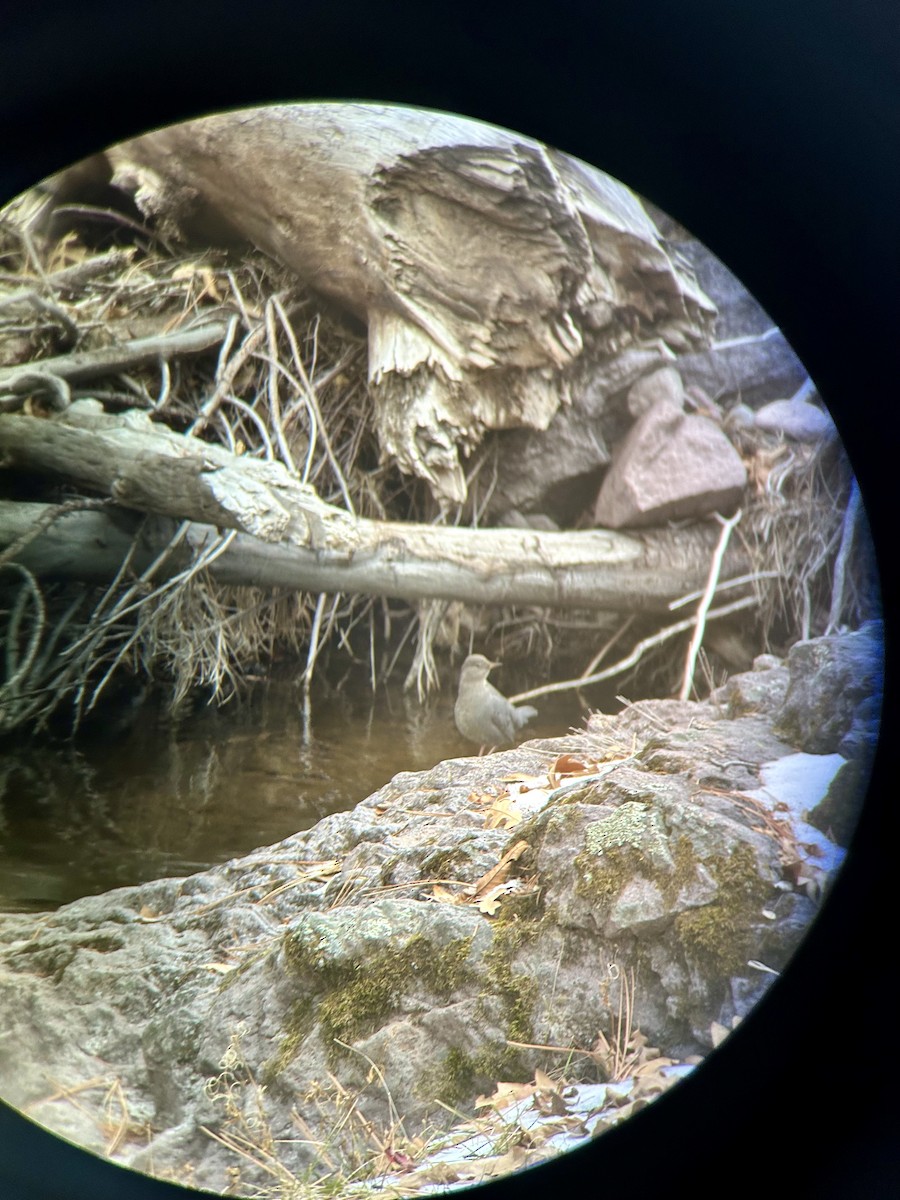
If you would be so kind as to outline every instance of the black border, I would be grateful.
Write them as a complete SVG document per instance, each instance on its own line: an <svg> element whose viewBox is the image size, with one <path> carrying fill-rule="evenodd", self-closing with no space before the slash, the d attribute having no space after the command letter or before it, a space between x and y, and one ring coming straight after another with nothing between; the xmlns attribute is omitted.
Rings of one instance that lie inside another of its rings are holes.
<svg viewBox="0 0 900 1200"><path fill-rule="evenodd" d="M719 1196L743 1184L778 1196L877 1197L899 1194L896 1087L890 1078L895 1004L888 815L894 797L889 763L896 718L892 663L897 501L897 289L900 285L900 11L892 0L848 6L843 0L645 0L476 5L467 0L375 4L362 0L229 4L147 0L140 6L97 0L54 2L20 6L6 17L0 48L0 201L93 150L144 129L213 110L284 99L351 98L413 103L465 113L534 135L610 171L685 224L730 266L779 323L830 405L857 472L879 555L887 617L888 663L884 734L862 823L833 893L786 975L727 1045L675 1092L584 1151L488 1187L487 1195L508 1196L549 1187ZM195 1195L115 1168L51 1136L0 1106L0 1194L15 1200L68 1200Z"/></svg>

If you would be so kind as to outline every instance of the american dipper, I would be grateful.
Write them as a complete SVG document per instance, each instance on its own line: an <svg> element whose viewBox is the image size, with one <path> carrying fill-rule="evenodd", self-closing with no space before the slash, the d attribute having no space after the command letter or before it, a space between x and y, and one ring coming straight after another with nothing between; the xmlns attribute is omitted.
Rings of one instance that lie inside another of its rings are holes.
<svg viewBox="0 0 900 1200"><path fill-rule="evenodd" d="M478 653L466 657L461 669L458 695L454 709L455 723L463 737L482 746L497 746L513 741L521 728L537 714L537 710L527 704L517 708L487 681L488 674L497 664Z"/></svg>

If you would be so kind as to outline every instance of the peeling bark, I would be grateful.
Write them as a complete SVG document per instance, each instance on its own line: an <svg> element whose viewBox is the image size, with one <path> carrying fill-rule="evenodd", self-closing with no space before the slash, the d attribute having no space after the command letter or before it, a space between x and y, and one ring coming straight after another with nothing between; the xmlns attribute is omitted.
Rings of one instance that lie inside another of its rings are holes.
<svg viewBox="0 0 900 1200"><path fill-rule="evenodd" d="M676 534L646 534L634 539L603 531L564 534L407 525L381 528L377 522L361 522L359 550L317 550L285 543L271 544L240 533L207 570L221 584L346 594L363 593L407 600L441 599L473 604L534 606L593 611L667 613L670 600L703 586L718 528L704 525ZM177 526L172 518L151 517L146 521L126 510L65 513L14 556L37 577L106 581L113 577L135 538L139 541L131 566L141 572L167 545ZM30 533L53 506L0 501L0 551ZM217 535L214 527L193 522L179 550L171 555L158 577L171 578ZM739 552L730 552L725 561L729 578L743 572L748 565Z"/></svg>
<svg viewBox="0 0 900 1200"><path fill-rule="evenodd" d="M464 502L467 490L459 455L470 452L488 429L546 428L559 408L574 399L584 372L573 370L586 355L601 362L660 337L677 350L706 344L714 309L685 267L668 256L653 223L635 196L614 179L527 138L456 116L395 107L311 103L227 113L157 131L109 150L107 171L167 231L186 231L207 241L247 238L294 270L302 281L367 322L369 338L369 383L383 454L426 480L443 508Z"/></svg>
<svg viewBox="0 0 900 1200"><path fill-rule="evenodd" d="M153 424L145 414L105 415L94 401L78 401L63 415L50 420L10 415L0 421L0 461L10 468L59 476L108 495L125 508L194 523L184 544L187 555L194 553L220 528L237 529L240 535L209 569L222 582L323 592L362 592L409 599L440 598L475 603L665 612L669 601L703 585L718 528L706 525L633 537L605 530L551 533L516 529L479 529L369 520L354 517L322 501L311 488L294 480L281 464L242 458ZM120 514L68 513L15 556L37 574L85 578L112 577L139 527ZM11 545L36 525L49 506L0 503L0 547ZM167 544L173 526L157 519L140 530L142 553L152 557ZM723 577L747 571L747 561L736 551L726 563ZM186 564L176 555L166 569L174 573Z"/></svg>

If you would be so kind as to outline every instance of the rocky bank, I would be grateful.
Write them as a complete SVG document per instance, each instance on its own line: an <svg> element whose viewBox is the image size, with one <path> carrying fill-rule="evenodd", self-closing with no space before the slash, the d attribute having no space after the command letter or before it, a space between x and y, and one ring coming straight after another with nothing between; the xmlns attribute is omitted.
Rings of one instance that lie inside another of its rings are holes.
<svg viewBox="0 0 900 1200"><path fill-rule="evenodd" d="M633 1025L674 1060L707 1053L720 1030L748 1011L788 961L812 918L856 822L878 727L882 668L881 625L873 621L855 632L796 645L785 660L765 656L702 702L642 701L614 717L594 713L583 731L484 757L443 761L427 772L399 775L360 804L276 845L189 878L162 880L79 900L51 914L0 916L0 1095L50 1129L139 1170L242 1195L272 1176L239 1156L229 1138L237 1128L264 1130L276 1170L310 1178L354 1165L349 1122L342 1128L334 1109L342 1094L358 1097L357 1109L374 1130L447 1128L483 1094L502 1081L526 1081L566 1060L538 1046L590 1048L613 1028L624 979L635 977ZM799 780L826 780L797 804L775 786L788 767ZM596 1058L573 1055L566 1068L569 1078L600 1079Z"/></svg>

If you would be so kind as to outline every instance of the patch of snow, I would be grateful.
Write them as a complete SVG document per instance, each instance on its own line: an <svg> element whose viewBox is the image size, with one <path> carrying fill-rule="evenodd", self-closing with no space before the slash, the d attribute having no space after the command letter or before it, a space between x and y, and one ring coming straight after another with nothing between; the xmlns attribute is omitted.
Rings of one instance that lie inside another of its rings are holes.
<svg viewBox="0 0 900 1200"><path fill-rule="evenodd" d="M497 1124L490 1132L469 1133L460 1140L453 1142L453 1130L446 1136L450 1144L442 1145L416 1164L416 1174L439 1164L463 1167L466 1163L494 1156L508 1129L517 1126L524 1131L560 1126L559 1132L550 1134L540 1144L556 1153L566 1153L589 1141L596 1121L615 1112L628 1098L635 1081L630 1078L620 1082L608 1084L575 1084L562 1088L566 1109L565 1116L544 1113L535 1105L533 1096L527 1096L494 1113ZM452 1182L423 1181L415 1186L419 1195L451 1192L472 1185L472 1179L462 1178ZM661 1068L661 1075L675 1079L685 1078L694 1068L694 1064L682 1063ZM397 1176L370 1184L367 1190L378 1191L401 1182L404 1176Z"/></svg>
<svg viewBox="0 0 900 1200"><path fill-rule="evenodd" d="M840 754L818 755L798 752L762 765L760 775L763 786L743 794L763 803L774 813L778 805L787 808L799 845L800 852L806 862L829 873L835 870L843 863L846 851L807 821L808 814L824 798L833 779L846 760Z"/></svg>

